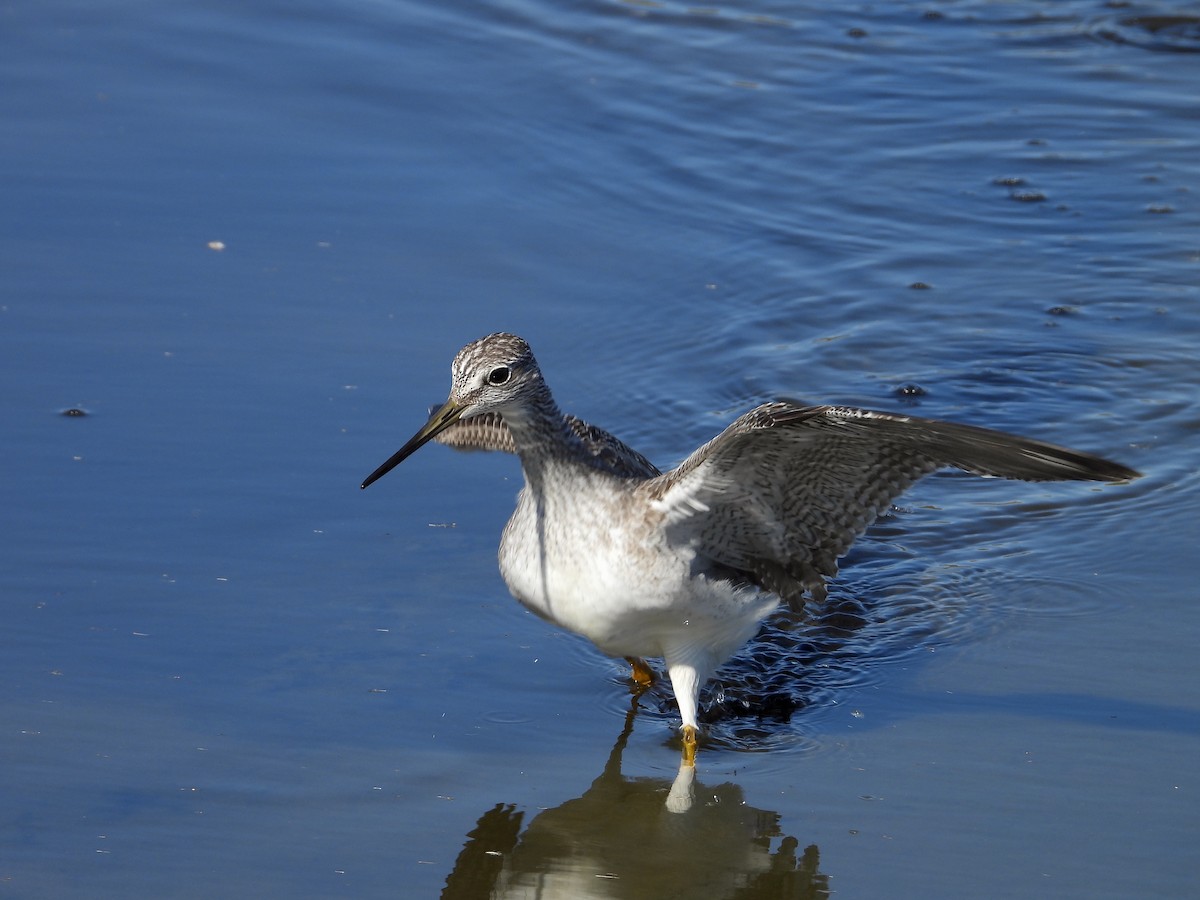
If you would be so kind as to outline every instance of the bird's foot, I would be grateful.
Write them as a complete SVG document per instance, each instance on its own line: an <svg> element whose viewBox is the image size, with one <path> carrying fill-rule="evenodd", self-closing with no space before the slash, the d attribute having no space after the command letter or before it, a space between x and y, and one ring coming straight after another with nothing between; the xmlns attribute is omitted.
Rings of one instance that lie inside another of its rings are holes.
<svg viewBox="0 0 1200 900"><path fill-rule="evenodd" d="M682 765L688 767L694 767L698 745L698 733L696 727L692 725L683 725L681 729L682 733L683 748L682 759Z"/></svg>
<svg viewBox="0 0 1200 900"><path fill-rule="evenodd" d="M656 679L655 672L645 660L635 657L626 657L626 661L631 665L631 679L642 689L648 688L653 685Z"/></svg>

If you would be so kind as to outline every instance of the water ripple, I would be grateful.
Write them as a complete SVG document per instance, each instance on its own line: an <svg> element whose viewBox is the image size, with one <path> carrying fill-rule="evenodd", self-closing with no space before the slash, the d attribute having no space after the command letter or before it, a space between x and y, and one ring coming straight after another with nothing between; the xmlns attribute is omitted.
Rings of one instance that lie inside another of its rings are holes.
<svg viewBox="0 0 1200 900"><path fill-rule="evenodd" d="M758 635L714 677L702 694L701 721L709 747L759 753L786 747L791 751L814 752L820 744L812 734L822 712L841 705L852 691L885 681L889 671L908 659L947 643L962 643L993 628L1001 615L1011 612L1011 603L998 602L996 594L1002 582L998 572L987 567L930 566L908 557L904 550L879 544L873 557L856 561L853 574L827 600L800 613L782 609L765 622ZM677 708L668 686L661 682L642 699L646 716L675 725ZM1031 584L1022 594L1026 597L1036 590ZM1066 603L1072 613L1079 613L1077 605Z"/></svg>
<svg viewBox="0 0 1200 900"><path fill-rule="evenodd" d="M1122 45L1129 45L1153 51L1179 53L1200 53L1200 15L1174 14L1125 16L1098 20L1090 24L1090 33L1098 39Z"/></svg>

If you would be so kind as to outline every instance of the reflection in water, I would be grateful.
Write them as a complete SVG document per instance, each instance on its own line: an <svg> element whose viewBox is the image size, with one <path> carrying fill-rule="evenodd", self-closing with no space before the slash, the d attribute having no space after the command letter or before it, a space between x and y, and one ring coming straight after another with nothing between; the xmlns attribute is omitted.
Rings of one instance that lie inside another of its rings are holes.
<svg viewBox="0 0 1200 900"><path fill-rule="evenodd" d="M603 771L582 796L541 812L521 831L523 815L511 804L498 804L480 817L446 881L442 899L533 897L546 898L698 897L773 900L829 897L828 877L818 872L819 854L815 844L798 853L799 841L781 833L778 813L746 806L740 787L728 783L704 789L700 802L696 802L695 768L682 765L673 784L653 777L625 778L621 773L621 758L631 732L637 709L636 697ZM783 837L772 852L771 840Z"/></svg>

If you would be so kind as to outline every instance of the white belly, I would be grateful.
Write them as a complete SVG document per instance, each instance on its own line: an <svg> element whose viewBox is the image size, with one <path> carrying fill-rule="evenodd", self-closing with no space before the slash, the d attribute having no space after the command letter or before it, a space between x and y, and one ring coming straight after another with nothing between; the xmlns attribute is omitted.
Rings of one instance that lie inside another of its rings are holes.
<svg viewBox="0 0 1200 900"><path fill-rule="evenodd" d="M654 518L630 522L626 496L612 491L611 481L604 491L579 491L538 504L529 486L520 493L516 510L504 531L499 552L501 574L513 595L533 612L567 630L585 636L606 653L616 656L660 657L666 654L664 642L677 644L682 633L693 631L696 638L724 657L732 653L753 634L759 620L774 607L775 600L751 588L736 588L694 573L691 549L670 547ZM711 644L730 644L727 654ZM624 519L615 507L624 507Z"/></svg>

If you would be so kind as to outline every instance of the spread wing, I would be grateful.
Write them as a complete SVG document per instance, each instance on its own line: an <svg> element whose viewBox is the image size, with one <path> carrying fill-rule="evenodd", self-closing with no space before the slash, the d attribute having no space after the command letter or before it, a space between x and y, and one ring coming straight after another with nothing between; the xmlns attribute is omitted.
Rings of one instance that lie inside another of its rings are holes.
<svg viewBox="0 0 1200 900"><path fill-rule="evenodd" d="M594 462L602 468L621 478L652 478L660 474L660 470L640 454L609 433L567 414L564 419L585 448L591 453ZM512 435L499 413L488 412L460 420L436 436L434 440L462 451L493 451L517 453Z"/></svg>
<svg viewBox="0 0 1200 900"><path fill-rule="evenodd" d="M757 583L794 603L807 590L818 598L824 596L824 576L836 575L838 559L889 504L922 476L943 467L955 467L980 475L1035 481L1062 480L1118 481L1139 477L1135 471L1092 455L984 428L844 407L805 407L785 402L762 405L744 415L672 471L642 485L654 507L664 513L669 540L691 546L714 563L744 573Z"/></svg>

